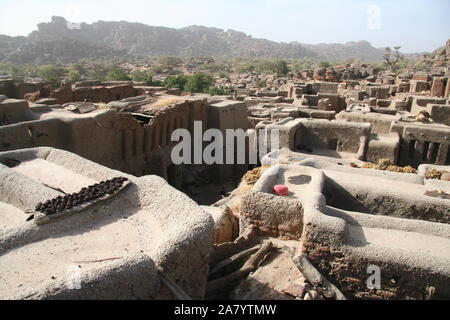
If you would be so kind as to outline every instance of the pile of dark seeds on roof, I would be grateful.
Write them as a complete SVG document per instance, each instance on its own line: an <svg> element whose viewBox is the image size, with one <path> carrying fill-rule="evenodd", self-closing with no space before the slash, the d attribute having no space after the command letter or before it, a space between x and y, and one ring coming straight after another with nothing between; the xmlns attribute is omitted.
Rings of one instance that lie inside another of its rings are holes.
<svg viewBox="0 0 450 320"><path fill-rule="evenodd" d="M107 194L111 195L121 188L128 179L123 177L119 177L104 181L86 188L82 188L80 192L63 196L59 196L44 203L40 203L36 206L35 211L43 213L47 215L51 215L68 210L91 201L101 198Z"/></svg>

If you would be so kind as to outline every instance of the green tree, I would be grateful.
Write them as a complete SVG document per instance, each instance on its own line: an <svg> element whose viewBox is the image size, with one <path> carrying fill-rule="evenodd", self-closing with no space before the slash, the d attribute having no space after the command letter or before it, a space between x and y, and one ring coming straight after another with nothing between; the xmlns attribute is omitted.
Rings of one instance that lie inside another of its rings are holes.
<svg viewBox="0 0 450 320"><path fill-rule="evenodd" d="M179 75L177 76L169 76L165 79L164 83L167 87L172 88L177 88L181 90L181 91L185 91L189 78L188 76L183 75Z"/></svg>
<svg viewBox="0 0 450 320"><path fill-rule="evenodd" d="M186 91L190 92L191 93L206 93L209 88L213 85L214 81L214 80L211 75L203 73L197 73L190 77L189 77L188 81L186 85Z"/></svg>
<svg viewBox="0 0 450 320"><path fill-rule="evenodd" d="M374 63L373 66L373 70L375 74L377 74L383 71L386 71L387 70L387 66L383 63Z"/></svg>
<svg viewBox="0 0 450 320"><path fill-rule="evenodd" d="M148 72L136 69L131 73L131 77L134 82L144 82L148 76Z"/></svg>
<svg viewBox="0 0 450 320"><path fill-rule="evenodd" d="M71 69L71 71L70 69L67 77L70 82L75 82L80 81L81 77L81 75L79 71L75 69Z"/></svg>
<svg viewBox="0 0 450 320"><path fill-rule="evenodd" d="M154 66L151 68L152 72L152 73L157 74L162 74L163 72L163 68L160 66Z"/></svg>
<svg viewBox="0 0 450 320"><path fill-rule="evenodd" d="M125 71L121 68L117 66L115 66L111 68L106 77L107 80L112 81L130 81L131 79Z"/></svg>
<svg viewBox="0 0 450 320"><path fill-rule="evenodd" d="M220 78L224 78L230 74L226 71L220 71L218 74L218 75Z"/></svg>
<svg viewBox="0 0 450 320"><path fill-rule="evenodd" d="M10 69L10 73L13 79L17 82L24 82L25 76L25 72L23 68L19 66L11 66Z"/></svg>
<svg viewBox="0 0 450 320"><path fill-rule="evenodd" d="M414 66L414 70L417 71L422 71L426 70L426 65L423 63L420 62L418 63Z"/></svg>
<svg viewBox="0 0 450 320"><path fill-rule="evenodd" d="M267 87L267 81L265 80L258 80L257 82L257 86L260 88L264 88Z"/></svg>
<svg viewBox="0 0 450 320"><path fill-rule="evenodd" d="M206 90L206 94L207 93L211 95L228 95L232 94L232 91L228 88L221 86L219 87L212 87Z"/></svg>
<svg viewBox="0 0 450 320"><path fill-rule="evenodd" d="M106 80L107 75L109 71L109 68L106 66L102 64L94 64L93 66L88 69L87 74L90 79L95 80L102 81Z"/></svg>
<svg viewBox="0 0 450 320"><path fill-rule="evenodd" d="M151 74L152 73L148 73L144 81L147 86L164 86L164 82L163 82L159 80L154 80Z"/></svg>
<svg viewBox="0 0 450 320"><path fill-rule="evenodd" d="M77 63L78 64L74 64L69 68L69 72L71 70L75 70L79 72L80 75L86 75L86 71L85 67L81 64Z"/></svg>
<svg viewBox="0 0 450 320"><path fill-rule="evenodd" d="M254 72L256 69L255 65L253 63L249 62L242 64L236 67L236 71L239 73L245 73Z"/></svg>
<svg viewBox="0 0 450 320"><path fill-rule="evenodd" d="M61 80L67 73L67 71L65 68L47 65L48 66L41 66L39 70L39 76L43 79L52 83L53 84L58 84Z"/></svg>
<svg viewBox="0 0 450 320"><path fill-rule="evenodd" d="M319 63L319 67L322 68L327 68L331 67L331 63L327 61L322 61Z"/></svg>
<svg viewBox="0 0 450 320"><path fill-rule="evenodd" d="M279 60L275 62L275 64L276 72L279 77L286 75L289 71L287 62L283 60Z"/></svg>
<svg viewBox="0 0 450 320"><path fill-rule="evenodd" d="M256 71L260 73L267 74L272 74L277 72L277 67L275 62L268 60L260 60L256 65Z"/></svg>

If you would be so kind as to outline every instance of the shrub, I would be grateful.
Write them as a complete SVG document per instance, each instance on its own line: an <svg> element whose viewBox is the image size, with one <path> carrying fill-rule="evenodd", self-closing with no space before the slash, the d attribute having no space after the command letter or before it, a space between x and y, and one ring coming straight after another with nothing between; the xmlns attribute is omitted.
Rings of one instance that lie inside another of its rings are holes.
<svg viewBox="0 0 450 320"><path fill-rule="evenodd" d="M106 78L109 71L108 67L102 64L95 64L88 70L87 74L89 78L93 80L104 81Z"/></svg>
<svg viewBox="0 0 450 320"><path fill-rule="evenodd" d="M287 62L283 60L279 60L275 62L275 66L276 72L279 77L286 75L289 71Z"/></svg>
<svg viewBox="0 0 450 320"><path fill-rule="evenodd" d="M236 71L239 73L247 73L255 71L256 69L255 65L252 63L247 63L240 65L236 67Z"/></svg>
<svg viewBox="0 0 450 320"><path fill-rule="evenodd" d="M319 63L319 67L322 68L327 68L331 67L331 63L327 61L322 61Z"/></svg>
<svg viewBox="0 0 450 320"><path fill-rule="evenodd" d="M131 79L125 71L119 67L115 66L111 68L106 77L107 80L112 81L131 81Z"/></svg>
<svg viewBox="0 0 450 320"><path fill-rule="evenodd" d="M154 75L155 74L159 74L163 73L163 68L160 66L153 66L151 69Z"/></svg>
<svg viewBox="0 0 450 320"><path fill-rule="evenodd" d="M258 80L257 82L257 86L260 88L264 88L267 87L267 81L265 80Z"/></svg>
<svg viewBox="0 0 450 320"><path fill-rule="evenodd" d="M72 82L76 82L80 80L81 79L81 75L79 71L74 69L73 69L69 71L68 76L68 80Z"/></svg>
<svg viewBox="0 0 450 320"><path fill-rule="evenodd" d="M177 76L169 76L165 79L164 83L167 87L172 88L177 88L181 90L181 91L185 91L186 90L186 86L188 82L189 77L184 75L179 75Z"/></svg>
<svg viewBox="0 0 450 320"><path fill-rule="evenodd" d="M260 73L268 74L272 74L277 72L277 67L275 62L268 60L261 60L257 63L256 67L256 71Z"/></svg>
<svg viewBox="0 0 450 320"><path fill-rule="evenodd" d="M44 66L40 67L39 72L39 76L43 79L52 83L53 84L58 84L61 80L67 73L66 69L61 67L51 66L47 65L49 66Z"/></svg>
<svg viewBox="0 0 450 320"><path fill-rule="evenodd" d="M163 82L159 80L153 80L153 77L151 75L147 75L147 76L144 80L145 84L148 86L164 86L164 82Z"/></svg>
<svg viewBox="0 0 450 320"><path fill-rule="evenodd" d="M143 71L139 70L134 70L131 74L131 79L135 82L144 82L148 76L148 72Z"/></svg>
<svg viewBox="0 0 450 320"><path fill-rule="evenodd" d="M211 87L214 82L214 80L211 75L210 75L203 73L198 73L188 78L188 80L186 86L186 91L187 91L191 93L206 93L209 88Z"/></svg>

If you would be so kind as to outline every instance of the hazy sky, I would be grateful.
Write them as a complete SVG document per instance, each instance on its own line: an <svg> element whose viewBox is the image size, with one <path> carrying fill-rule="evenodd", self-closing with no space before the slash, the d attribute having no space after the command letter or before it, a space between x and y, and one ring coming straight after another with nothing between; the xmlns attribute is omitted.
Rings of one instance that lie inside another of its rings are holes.
<svg viewBox="0 0 450 320"><path fill-rule="evenodd" d="M94 0L63 1L59 0L0 0L0 34L15 35L27 35L34 30L39 22L49 21L52 15L63 16L73 22L117 21L122 20L153 25L179 28L194 24L242 31L255 37L284 42L296 41L306 43L338 43L350 41L367 40L377 47L401 45L404 52L431 51L443 45L450 36L450 0L258 0Z"/></svg>

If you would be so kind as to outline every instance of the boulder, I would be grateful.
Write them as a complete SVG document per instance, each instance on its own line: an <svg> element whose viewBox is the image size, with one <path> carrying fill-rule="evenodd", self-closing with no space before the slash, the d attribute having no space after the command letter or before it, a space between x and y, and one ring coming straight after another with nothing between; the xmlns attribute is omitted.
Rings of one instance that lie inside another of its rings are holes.
<svg viewBox="0 0 450 320"><path fill-rule="evenodd" d="M225 243L234 241L238 234L238 230L235 229L238 228L238 224L237 219L232 212L228 207L224 208L218 207L202 206L202 208L212 216L215 225L214 230L214 243L217 244Z"/></svg>

